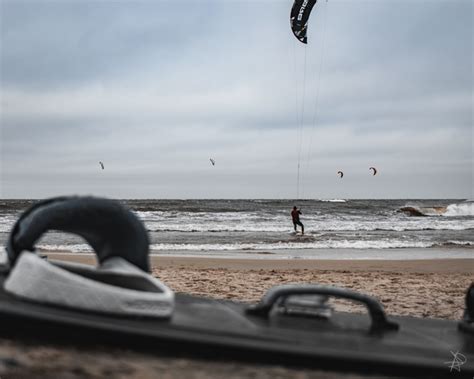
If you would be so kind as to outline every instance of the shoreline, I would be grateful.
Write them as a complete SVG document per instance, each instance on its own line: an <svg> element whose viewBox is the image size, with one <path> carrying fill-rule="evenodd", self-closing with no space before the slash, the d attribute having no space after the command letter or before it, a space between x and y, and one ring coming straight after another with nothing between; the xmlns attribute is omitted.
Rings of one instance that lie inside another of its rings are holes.
<svg viewBox="0 0 474 379"><path fill-rule="evenodd" d="M182 268L202 270L207 269L224 269L244 271L265 270L305 270L345 272L343 271L355 272L372 271L418 273L448 273L469 274L474 272L474 259L455 259L447 258L443 259L381 260L368 260L364 259L354 260L312 259L272 259L217 257L197 257L170 255L150 255L150 263L153 269L178 269ZM63 260L86 264L96 264L94 253L75 253L55 252L53 253L43 253L51 259Z"/></svg>
<svg viewBox="0 0 474 379"><path fill-rule="evenodd" d="M389 260L394 261L398 260L403 261L459 259L465 259L469 260L474 259L474 248L470 247L434 247L430 248L392 248L388 249L378 248L365 249L351 248L294 249L266 250L168 250L161 251L150 250L150 257L156 257L210 259L229 259L252 260L300 260L304 261L317 260L357 261L374 260L384 261ZM41 249L41 246L37 251L42 254L94 255L93 251L74 252L63 250L55 250Z"/></svg>

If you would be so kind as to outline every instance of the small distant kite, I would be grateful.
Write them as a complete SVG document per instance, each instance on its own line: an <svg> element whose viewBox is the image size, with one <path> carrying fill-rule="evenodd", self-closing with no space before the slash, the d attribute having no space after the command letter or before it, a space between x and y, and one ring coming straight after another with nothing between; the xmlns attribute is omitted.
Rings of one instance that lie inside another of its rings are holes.
<svg viewBox="0 0 474 379"><path fill-rule="evenodd" d="M344 174L343 173L342 171L341 171L336 172L339 174L340 178L342 178Z"/></svg>
<svg viewBox="0 0 474 379"><path fill-rule="evenodd" d="M103 162L99 161L100 167L101 165L102 170L104 170L104 166Z"/></svg>
<svg viewBox="0 0 474 379"><path fill-rule="evenodd" d="M214 165L215 167L215 160L211 158L210 157L210 161L213 167Z"/></svg>
<svg viewBox="0 0 474 379"><path fill-rule="evenodd" d="M373 170L373 175L374 177L377 173L377 169L373 167L370 167L369 170Z"/></svg>

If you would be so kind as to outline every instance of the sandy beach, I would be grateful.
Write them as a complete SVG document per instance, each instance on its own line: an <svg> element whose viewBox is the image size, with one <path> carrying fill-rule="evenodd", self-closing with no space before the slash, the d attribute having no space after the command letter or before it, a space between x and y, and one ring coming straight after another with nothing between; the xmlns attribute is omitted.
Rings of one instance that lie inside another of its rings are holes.
<svg viewBox="0 0 474 379"><path fill-rule="evenodd" d="M464 306L464 294L469 285L474 279L474 259L405 260L285 260L263 259L234 259L204 258L154 255L150 257L153 275L165 282L176 292L183 292L203 296L252 302L258 301L267 289L279 284L296 283L315 283L339 286L366 293L379 299L389 314L452 319L460 319ZM95 264L95 257L91 255L77 254L56 254L49 254L50 259L68 260L90 264ZM339 305L341 310L351 310L355 306L349 303Z"/></svg>
<svg viewBox="0 0 474 379"><path fill-rule="evenodd" d="M199 258L168 256L151 256L153 273L177 292L184 292L202 296L256 302L271 286L288 283L317 283L341 286L373 295L380 300L389 314L448 319L460 319L464 305L464 294L474 277L474 259L414 260L410 261L370 260L296 260ZM351 374L335 374L313 370L230 362L209 362L190 359L166 358L101 346L86 349L64 346L44 345L44 341L20 342L3 339L0 345L0 376L8 378L24 378L33 376L71 378L185 378L360 378ZM49 253L49 258L93 264L96 258L92 255ZM357 307L349 303L336 302L335 307L340 310L359 312Z"/></svg>

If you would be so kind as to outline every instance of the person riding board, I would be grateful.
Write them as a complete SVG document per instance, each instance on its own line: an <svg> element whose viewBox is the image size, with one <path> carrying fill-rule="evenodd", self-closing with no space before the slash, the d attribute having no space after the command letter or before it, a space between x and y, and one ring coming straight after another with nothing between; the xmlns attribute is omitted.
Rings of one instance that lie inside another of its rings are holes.
<svg viewBox="0 0 474 379"><path fill-rule="evenodd" d="M300 210L295 206L294 206L292 211L291 214L295 232L297 232L297 225L301 226L302 230L302 235L304 235L304 226L300 220L299 217L300 214L302 214Z"/></svg>

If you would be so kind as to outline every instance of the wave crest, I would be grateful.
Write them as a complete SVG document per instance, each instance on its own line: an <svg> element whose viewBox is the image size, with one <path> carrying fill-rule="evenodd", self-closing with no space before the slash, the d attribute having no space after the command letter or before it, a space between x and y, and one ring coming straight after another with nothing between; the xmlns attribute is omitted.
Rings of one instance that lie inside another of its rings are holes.
<svg viewBox="0 0 474 379"><path fill-rule="evenodd" d="M464 202L462 203L454 203L447 206L417 207L419 206L407 206L401 207L398 211L406 214L410 216L416 216L420 217L429 216L459 217L466 216L474 216L474 202Z"/></svg>
<svg viewBox="0 0 474 379"><path fill-rule="evenodd" d="M448 205L446 211L443 215L444 216L450 217L463 216L474 216L474 202L464 202L462 203L456 204L452 204Z"/></svg>

